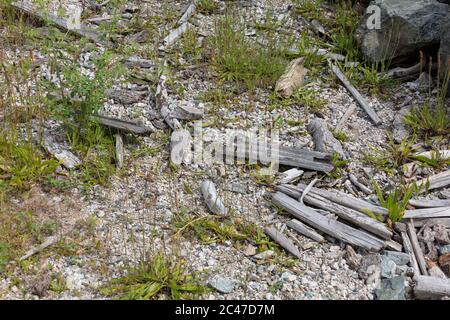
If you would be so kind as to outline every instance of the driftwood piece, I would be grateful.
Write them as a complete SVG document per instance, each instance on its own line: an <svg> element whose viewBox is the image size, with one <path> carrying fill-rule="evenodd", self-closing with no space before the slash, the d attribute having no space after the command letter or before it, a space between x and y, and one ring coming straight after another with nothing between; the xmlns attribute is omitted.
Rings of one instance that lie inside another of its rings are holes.
<svg viewBox="0 0 450 320"><path fill-rule="evenodd" d="M406 210L403 219L418 218L433 218L450 217L450 207L438 207L436 208L429 208L410 210Z"/></svg>
<svg viewBox="0 0 450 320"><path fill-rule="evenodd" d="M374 110L372 108L356 89L348 80L340 69L335 65L331 65L332 70L347 89L366 112L374 123L376 125L380 124L381 120Z"/></svg>
<svg viewBox="0 0 450 320"><path fill-rule="evenodd" d="M402 252L403 247L402 244L396 242L392 240L388 240L387 242L386 240L386 248L390 250L401 252Z"/></svg>
<svg viewBox="0 0 450 320"><path fill-rule="evenodd" d="M119 119L112 118L100 115L98 115L93 117L93 118L98 120L100 124L118 130L135 134L141 135L151 133L153 130L149 128L141 126L137 124L132 122Z"/></svg>
<svg viewBox="0 0 450 320"><path fill-rule="evenodd" d="M432 299L437 300L446 297L450 297L450 279L443 279L435 277L417 275L414 278L415 283L414 290L414 294L417 299L427 300Z"/></svg>
<svg viewBox="0 0 450 320"><path fill-rule="evenodd" d="M331 236L350 244L372 251L379 251L384 247L385 243L380 239L368 233L351 227L345 224L322 215L313 209L304 205L290 197L280 192L276 192L272 198L273 203L284 209L298 219L311 226Z"/></svg>
<svg viewBox="0 0 450 320"><path fill-rule="evenodd" d="M116 133L115 136L115 147L116 163L116 167L118 168L122 168L124 163L124 149L123 138L121 134L120 133Z"/></svg>
<svg viewBox="0 0 450 320"><path fill-rule="evenodd" d="M327 199L331 201L341 205L355 210L365 214L369 211L375 214L387 215L387 209L379 206L377 206L368 202L354 197L341 191L335 190L326 190L313 187L310 192L317 195ZM301 192L306 188L306 184L299 184L295 187L291 186Z"/></svg>
<svg viewBox="0 0 450 320"><path fill-rule="evenodd" d="M433 190L439 188L445 187L449 185L450 185L450 170L448 170L432 176L428 178L422 179L421 181L417 182L417 185L421 186L421 185L425 186L429 183L428 191L429 190ZM425 188L421 188L420 193L426 192Z"/></svg>
<svg viewBox="0 0 450 320"><path fill-rule="evenodd" d="M183 120L199 120L203 118L203 111L191 105L186 105L180 104L179 106L178 104L174 112L172 112L172 116L175 118Z"/></svg>
<svg viewBox="0 0 450 320"><path fill-rule="evenodd" d="M406 222L407 231L417 262L422 275L428 275L427 267L424 255L420 246L419 243L415 229L413 224L410 220L407 224Z"/></svg>
<svg viewBox="0 0 450 320"><path fill-rule="evenodd" d="M21 257L18 259L21 261L25 260L32 256L33 255L42 251L48 247L53 245L58 242L59 238L56 236L51 236L47 238L41 244L37 246L32 248L28 251Z"/></svg>
<svg viewBox="0 0 450 320"><path fill-rule="evenodd" d="M290 169L281 173L280 176L281 180L280 181L281 184L286 184L296 180L303 175L304 171L303 170L299 170L295 168L291 168L293 169Z"/></svg>
<svg viewBox="0 0 450 320"><path fill-rule="evenodd" d="M312 135L316 151L327 153L332 153L337 152L342 158L346 158L341 144L333 135L328 128L327 123L323 120L318 118L314 118L316 119L311 120L307 127L308 132Z"/></svg>
<svg viewBox="0 0 450 320"><path fill-rule="evenodd" d="M206 204L212 213L220 215L224 215L228 212L227 211L223 202L221 198L218 196L216 188L214 184L211 180L206 180L202 182L201 189L202 194L204 198Z"/></svg>
<svg viewBox="0 0 450 320"><path fill-rule="evenodd" d="M304 66L305 58L301 57L294 60L289 64L284 73L277 82L275 86L275 90L278 95L283 98L288 98L292 95L294 91L302 85L304 78L308 71Z"/></svg>
<svg viewBox="0 0 450 320"><path fill-rule="evenodd" d="M241 144L235 144L236 154L244 155L247 160L249 158L252 151L258 155L258 159L260 160L260 154L267 155L268 158L272 159L282 165L302 168L317 171L330 172L334 169L334 165L330 161L332 155L319 152L307 150L308 149L287 147L271 144L267 144L259 141L250 145L249 143ZM278 155L272 154L273 150L277 150Z"/></svg>
<svg viewBox="0 0 450 320"><path fill-rule="evenodd" d="M439 199L432 200L426 199L412 199L408 201L409 205L413 206L417 208L429 208L446 207L450 207L450 199L441 200Z"/></svg>
<svg viewBox="0 0 450 320"><path fill-rule="evenodd" d="M405 68L399 67L392 69L387 72L385 76L389 77L390 78L401 78L412 77L418 75L422 69L422 63L419 62L419 63L410 67Z"/></svg>
<svg viewBox="0 0 450 320"><path fill-rule="evenodd" d="M83 162L71 152L56 142L52 136L48 133L44 133L42 143L43 147L59 161L60 161L62 165L68 169L73 169L81 164Z"/></svg>
<svg viewBox="0 0 450 320"><path fill-rule="evenodd" d="M339 121L335 128L335 131L341 131L342 129L356 109L356 105L355 104L351 104Z"/></svg>
<svg viewBox="0 0 450 320"><path fill-rule="evenodd" d="M178 120L172 117L170 108L169 108L167 88L165 87L166 77L167 76L161 75L160 79L158 83L156 91L155 96L156 107L160 110L160 113L165 122L169 125L169 127L173 130L181 129L181 125Z"/></svg>
<svg viewBox="0 0 450 320"><path fill-rule="evenodd" d="M348 174L349 179L357 188L363 192L368 195L372 194L371 190L363 184L360 182L358 180L355 175L354 175L351 173Z"/></svg>
<svg viewBox="0 0 450 320"><path fill-rule="evenodd" d="M286 225L294 230L300 234L318 242L321 243L325 242L325 238L313 229L305 225L299 221L295 219L291 219L293 220L288 221Z"/></svg>
<svg viewBox="0 0 450 320"><path fill-rule="evenodd" d="M448 228L450 228L450 218L418 218L420 219L415 218L413 221L415 227L422 227L425 225L435 225L437 224L445 226Z"/></svg>
<svg viewBox="0 0 450 320"><path fill-rule="evenodd" d="M362 213L333 202L312 192L304 195L304 201L310 205L326 210L335 214L340 218L349 222L361 228L379 236L385 239L390 239L392 236L392 232L382 223ZM302 194L292 186L288 185L276 186L276 190L284 193L294 198L298 199Z"/></svg>
<svg viewBox="0 0 450 320"><path fill-rule="evenodd" d="M151 68L155 66L155 65L154 61L146 59L143 59L136 56L131 56L124 61L124 64L128 67L137 67L145 69Z"/></svg>
<svg viewBox="0 0 450 320"><path fill-rule="evenodd" d="M287 251L296 257L300 259L301 255L300 251L298 249L290 239L282 233L278 231L273 227L268 227L264 228L265 233L282 247Z"/></svg>
<svg viewBox="0 0 450 320"><path fill-rule="evenodd" d="M180 165L186 157L187 153L191 148L191 136L189 131L184 129L177 129L172 132L170 143L170 157L172 162L177 165Z"/></svg>
<svg viewBox="0 0 450 320"><path fill-rule="evenodd" d="M78 29L69 28L67 21L50 12L46 12L45 14L41 13L33 6L22 1L16 1L11 3L11 7L20 12L33 17L41 21L49 21L58 28L71 33L75 35L80 37L84 37L96 43L106 46L110 46L113 44L109 41L105 41L102 39L102 34L83 25Z"/></svg>
<svg viewBox="0 0 450 320"><path fill-rule="evenodd" d="M159 50L164 51L167 47L172 45L173 44L190 28L190 24L186 22L181 25L175 29L173 30L164 38L163 43L159 48Z"/></svg>
<svg viewBox="0 0 450 320"><path fill-rule="evenodd" d="M399 232L402 238L402 241L405 252L410 255L410 261L415 275L420 275L420 270L410 239L407 232L407 228L405 224L403 223L396 223L395 225L395 229Z"/></svg>
<svg viewBox="0 0 450 320"><path fill-rule="evenodd" d="M179 20L177 24L178 25L180 26L186 23L189 19L195 12L196 8L196 4L195 1L192 1L184 13Z"/></svg>

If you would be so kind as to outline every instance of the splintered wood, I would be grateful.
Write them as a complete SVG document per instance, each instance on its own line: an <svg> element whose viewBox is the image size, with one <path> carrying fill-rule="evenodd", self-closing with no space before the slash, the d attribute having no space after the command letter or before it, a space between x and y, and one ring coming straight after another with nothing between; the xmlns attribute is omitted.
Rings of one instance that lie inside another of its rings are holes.
<svg viewBox="0 0 450 320"><path fill-rule="evenodd" d="M283 98L289 98L294 92L298 88L303 84L304 78L308 71L304 66L305 58L301 57L292 61L287 68L285 72L276 83L275 90L278 95Z"/></svg>

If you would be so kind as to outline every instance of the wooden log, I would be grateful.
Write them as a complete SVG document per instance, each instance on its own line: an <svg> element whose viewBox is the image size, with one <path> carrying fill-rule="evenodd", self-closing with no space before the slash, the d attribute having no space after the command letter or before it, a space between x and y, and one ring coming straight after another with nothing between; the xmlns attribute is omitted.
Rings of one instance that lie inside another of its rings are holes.
<svg viewBox="0 0 450 320"><path fill-rule="evenodd" d="M406 210L403 219L418 218L433 218L450 217L450 207L440 207L436 208L426 208L424 209Z"/></svg>
<svg viewBox="0 0 450 320"><path fill-rule="evenodd" d="M160 111L161 116L168 125L173 130L181 129L181 125L178 120L173 117L169 108L168 95L165 85L166 80L166 76L161 75L157 87L155 95L156 106Z"/></svg>
<svg viewBox="0 0 450 320"><path fill-rule="evenodd" d="M450 170L448 170L432 176L428 178L423 179L417 183L418 186L422 186L421 185L425 186L429 184L428 190L432 190L444 187L450 185ZM426 192L426 188L421 188L420 193Z"/></svg>
<svg viewBox="0 0 450 320"><path fill-rule="evenodd" d="M53 245L58 242L59 238L56 236L51 236L47 238L41 244L28 250L24 255L19 258L19 261L22 261L27 259L35 254L40 252L48 247Z"/></svg>
<svg viewBox="0 0 450 320"><path fill-rule="evenodd" d="M368 195L372 194L372 191L366 186L360 182L358 180L352 173L349 173L348 178L349 176L349 179L357 188L363 192Z"/></svg>
<svg viewBox="0 0 450 320"><path fill-rule="evenodd" d="M113 45L111 42L103 40L100 32L91 29L83 25L78 29L69 28L66 20L61 18L56 15L52 13L48 12L44 14L39 12L35 7L22 1L16 1L11 3L11 7L17 11L33 17L41 21L48 21L57 27L63 30L80 37L84 37L94 42L108 47Z"/></svg>
<svg viewBox="0 0 450 320"><path fill-rule="evenodd" d="M387 242L386 240L386 248L390 250L401 252L402 252L403 247L402 244L396 242L392 240L388 240Z"/></svg>
<svg viewBox="0 0 450 320"><path fill-rule="evenodd" d="M425 224L429 225L433 225L440 224L445 226L448 228L450 228L450 218L422 218L420 219L414 219L413 222L415 227L423 227Z"/></svg>
<svg viewBox="0 0 450 320"><path fill-rule="evenodd" d="M187 30L191 27L189 23L186 22L181 25L175 29L173 30L164 38L163 43L159 48L159 50L164 51L168 47L175 43Z"/></svg>
<svg viewBox="0 0 450 320"><path fill-rule="evenodd" d="M180 26L188 22L189 18L194 14L196 9L196 5L195 1L192 1L182 16L179 20L177 24L179 26Z"/></svg>
<svg viewBox="0 0 450 320"><path fill-rule="evenodd" d="M392 78L400 78L411 77L417 75L419 75L422 69L423 65L419 61L419 63L410 67L405 68L399 67L389 70L386 74L387 77Z"/></svg>
<svg viewBox="0 0 450 320"><path fill-rule="evenodd" d="M344 126L347 122L356 109L356 105L354 104L352 104L346 111L342 117L339 121L335 128L335 131L341 131Z"/></svg>
<svg viewBox="0 0 450 320"><path fill-rule="evenodd" d="M304 205L290 197L280 192L276 192L272 198L273 203L284 209L298 219L311 226L333 237L353 245L364 248L371 251L379 251L384 247L385 243L380 239L368 233L351 227L345 224L322 215L311 208Z"/></svg>
<svg viewBox="0 0 450 320"><path fill-rule="evenodd" d="M202 182L201 189L202 194L204 198L206 204L212 213L220 215L225 215L227 212L226 208L222 200L218 195L216 189L216 188L213 182L209 180L206 180Z"/></svg>
<svg viewBox="0 0 450 320"><path fill-rule="evenodd" d="M277 82L275 86L275 91L277 95L283 98L288 98L292 95L294 91L302 85L304 78L308 71L304 66L305 58L301 57L294 60L289 64L284 73Z"/></svg>
<svg viewBox="0 0 450 320"><path fill-rule="evenodd" d="M336 152L342 157L340 158L345 158L344 151L341 144L333 135L328 128L327 123L323 120L318 118L314 118L316 119L311 120L307 127L308 132L310 133L312 137L314 142L315 150L321 152L334 154L332 153Z"/></svg>
<svg viewBox="0 0 450 320"><path fill-rule="evenodd" d="M121 168L123 167L124 161L124 147L122 135L120 133L116 133L118 134L115 134L115 147L116 163L116 167L120 169Z"/></svg>
<svg viewBox="0 0 450 320"><path fill-rule="evenodd" d="M386 225L362 213L357 211L333 202L312 192L305 195L303 199L308 204L333 213L337 215L338 217L351 223L361 228L379 236L384 239L389 239L392 237L392 233L386 226ZM286 185L276 186L276 190L284 193L294 198L299 199L300 193L294 189Z"/></svg>
<svg viewBox="0 0 450 320"><path fill-rule="evenodd" d="M45 149L59 161L60 161L62 165L68 169L73 169L80 165L82 162L78 157L58 143L55 140L50 134L51 133L46 132L43 136L42 144Z"/></svg>
<svg viewBox="0 0 450 320"><path fill-rule="evenodd" d="M203 111L193 106L189 105L177 105L177 107L173 113L172 111L172 116L175 118L183 120L199 120L203 118Z"/></svg>
<svg viewBox="0 0 450 320"><path fill-rule="evenodd" d="M296 180L303 175L304 171L303 170L299 170L295 168L292 168L280 174L280 179L281 177L280 183L282 184L286 184Z"/></svg>
<svg viewBox="0 0 450 320"><path fill-rule="evenodd" d="M99 123L105 126L118 130L135 134L142 135L147 134L153 132L153 130L149 128L141 126L133 122L122 120L120 119L112 118L100 115L96 115L98 116L93 116L93 119L95 119L99 121Z"/></svg>
<svg viewBox="0 0 450 320"><path fill-rule="evenodd" d="M441 200L439 199L434 200L424 199L410 199L408 203L413 206L417 208L427 208L446 207L450 207L450 199Z"/></svg>
<svg viewBox="0 0 450 320"><path fill-rule="evenodd" d="M381 120L374 110L370 106L357 90L348 80L343 73L337 66L332 64L331 66L332 70L350 93L366 112L374 123L376 125L380 124Z"/></svg>
<svg viewBox="0 0 450 320"><path fill-rule="evenodd" d="M414 276L415 285L414 288L414 294L417 299L426 300L432 299L437 300L446 297L450 297L450 279L443 279L435 277L416 275L418 276Z"/></svg>
<svg viewBox="0 0 450 320"><path fill-rule="evenodd" d="M402 238L402 241L405 252L410 255L410 261L415 275L420 275L420 270L410 239L407 232L407 228L405 224L403 223L395 223L395 228L400 234Z"/></svg>
<svg viewBox="0 0 450 320"><path fill-rule="evenodd" d="M325 238L313 229L305 225L299 221L295 219L291 219L293 220L288 221L286 225L294 230L300 234L320 243L321 243L325 242Z"/></svg>
<svg viewBox="0 0 450 320"><path fill-rule="evenodd" d="M427 267L423 252L422 252L413 223L410 220L407 224L406 222L407 231L417 262L422 275L428 275Z"/></svg>
<svg viewBox="0 0 450 320"><path fill-rule="evenodd" d="M379 206L374 205L366 201L356 198L341 191L335 190L326 190L313 187L309 193L315 194L336 203L341 205L355 210L365 214L369 211L375 214L387 215L387 209ZM287 187L295 189L301 193L306 188L306 184L299 184L296 186L289 186Z"/></svg>
<svg viewBox="0 0 450 320"><path fill-rule="evenodd" d="M294 244L289 238L282 233L278 231L273 227L268 227L264 228L265 233L282 247L287 251L299 259L301 258L301 254L297 247Z"/></svg>

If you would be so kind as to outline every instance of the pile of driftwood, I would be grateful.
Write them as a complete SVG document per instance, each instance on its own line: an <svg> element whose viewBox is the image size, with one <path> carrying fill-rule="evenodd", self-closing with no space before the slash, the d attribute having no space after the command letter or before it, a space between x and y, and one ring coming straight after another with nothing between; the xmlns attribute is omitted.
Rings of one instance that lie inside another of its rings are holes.
<svg viewBox="0 0 450 320"><path fill-rule="evenodd" d="M324 242L330 237L371 252L377 252L383 249L404 252L410 257L409 261L414 273L414 295L420 299L439 299L445 296L450 296L450 221L450 198L437 200L414 199L409 202L410 209L405 211L403 218L400 222L395 223L393 229L389 228L386 224L373 218L368 213L372 213L376 216L387 217L389 212L385 208L355 197L342 191L320 189L300 183L299 185L284 184L278 185L272 197L273 204L291 214L294 218L285 225L302 235L318 242ZM298 257L298 250L289 238L272 228L267 228L266 233L289 252ZM427 183L431 190L444 187L450 185L450 170L433 176L419 183ZM446 195L445 191L441 192Z"/></svg>

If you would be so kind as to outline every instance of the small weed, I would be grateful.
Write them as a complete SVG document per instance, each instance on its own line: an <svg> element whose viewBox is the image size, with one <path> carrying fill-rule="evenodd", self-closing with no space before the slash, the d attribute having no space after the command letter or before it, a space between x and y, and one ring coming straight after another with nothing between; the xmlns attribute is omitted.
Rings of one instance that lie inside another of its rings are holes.
<svg viewBox="0 0 450 320"><path fill-rule="evenodd" d="M412 156L411 159L419 161L423 164L422 165L434 168L438 170L444 169L446 167L450 165L450 158L445 158L441 153L439 150L434 150L432 151L431 152L431 157L429 157L422 155Z"/></svg>
<svg viewBox="0 0 450 320"><path fill-rule="evenodd" d="M322 98L320 96L316 90L309 88L305 86L300 88L296 91L294 93L290 98L284 99L280 98L273 92L270 97L271 102L285 106L289 106L298 105L304 107L306 112L319 113L323 110L326 105L326 101Z"/></svg>
<svg viewBox="0 0 450 320"><path fill-rule="evenodd" d="M414 133L420 134L426 137L436 136L448 134L450 131L450 114L449 109L444 106L444 104L438 104L435 108L431 108L429 103L427 103L422 106L423 107L415 108L408 114L404 117L404 122L411 130Z"/></svg>
<svg viewBox="0 0 450 320"><path fill-rule="evenodd" d="M387 193L386 198L377 183L373 179L372 181L373 187L382 206L388 210L389 223L396 222L401 220L403 216L409 201L413 195L418 193L419 189L416 183L407 186L403 185L397 186L391 191Z"/></svg>
<svg viewBox="0 0 450 320"><path fill-rule="evenodd" d="M197 8L196 10L201 13L204 14L212 14L217 13L220 8L218 3L214 0L197 0L196 2Z"/></svg>
<svg viewBox="0 0 450 320"><path fill-rule="evenodd" d="M194 275L187 273L184 260L172 256L168 256L163 252L159 252L148 261L141 261L136 267L130 268L127 275L120 278L113 279L111 285L111 290L103 290L105 293L118 295L120 299L129 300L148 300L163 294L167 295L170 299L182 299L189 298L196 294L200 294L206 291L205 287L199 284Z"/></svg>
<svg viewBox="0 0 450 320"><path fill-rule="evenodd" d="M346 133L343 131L334 131L333 134L334 138L335 138L340 141L343 142L344 142L348 141L348 137Z"/></svg>
<svg viewBox="0 0 450 320"><path fill-rule="evenodd" d="M326 22L326 18L324 15L324 10L321 5L321 0L296 0L294 1L295 7L295 12L300 15L310 20L315 19L321 22Z"/></svg>
<svg viewBox="0 0 450 320"><path fill-rule="evenodd" d="M336 152L334 152L331 161L334 166L335 167L333 171L326 173L326 175L332 178L336 179L342 177L343 173L343 168L344 170L345 166L351 161L347 159L341 159L341 156Z"/></svg>

